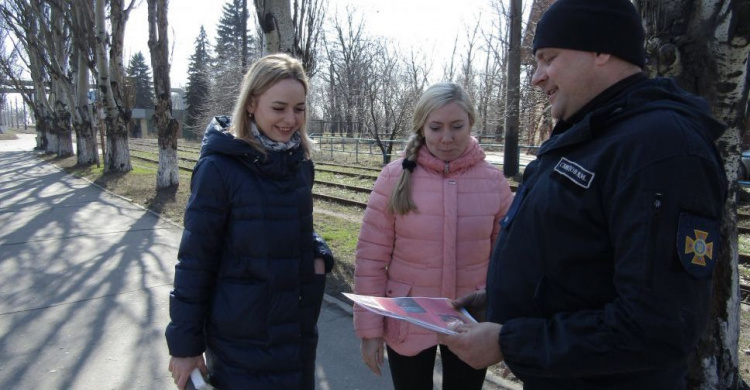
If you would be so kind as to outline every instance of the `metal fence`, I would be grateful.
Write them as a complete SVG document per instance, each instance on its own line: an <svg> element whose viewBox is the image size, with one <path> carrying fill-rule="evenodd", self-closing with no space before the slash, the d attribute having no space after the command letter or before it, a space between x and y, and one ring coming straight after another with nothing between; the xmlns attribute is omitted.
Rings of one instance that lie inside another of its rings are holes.
<svg viewBox="0 0 750 390"><path fill-rule="evenodd" d="M383 151L379 145L377 140L369 138L356 138L329 136L314 134L309 137L313 140L314 158L335 161L344 163L348 162L371 166L382 166L385 160ZM380 143L387 151L388 145L393 144L391 151L388 155L388 162L400 157L408 140L402 139L390 141L380 139ZM480 142L480 146L488 153L504 153L504 144ZM527 145L519 145L519 150L524 154L535 155L539 146Z"/></svg>

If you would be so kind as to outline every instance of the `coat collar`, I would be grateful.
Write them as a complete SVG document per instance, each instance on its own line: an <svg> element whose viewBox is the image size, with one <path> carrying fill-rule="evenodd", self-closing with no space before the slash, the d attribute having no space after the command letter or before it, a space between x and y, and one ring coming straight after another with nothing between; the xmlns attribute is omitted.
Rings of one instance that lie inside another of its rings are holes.
<svg viewBox="0 0 750 390"><path fill-rule="evenodd" d="M450 162L445 162L432 155L426 145L422 145L418 153L417 164L427 170L445 174L455 173L467 169L485 159L485 154L475 137L471 137L466 149L463 154L456 159Z"/></svg>

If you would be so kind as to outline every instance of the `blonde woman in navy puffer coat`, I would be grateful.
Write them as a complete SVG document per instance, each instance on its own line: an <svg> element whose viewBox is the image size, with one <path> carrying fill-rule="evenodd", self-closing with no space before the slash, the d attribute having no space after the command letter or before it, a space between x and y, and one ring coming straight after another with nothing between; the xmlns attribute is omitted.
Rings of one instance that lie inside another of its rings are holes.
<svg viewBox="0 0 750 390"><path fill-rule="evenodd" d="M254 64L246 75L233 119L218 117L209 125L191 182L191 195L185 214L183 235L179 250L173 290L170 296L170 322L165 333L171 357L169 367L177 387L182 389L191 371L196 368L208 375L210 383L219 389L314 389L314 372L318 333L316 324L323 298L325 275L333 267L333 259L327 247L313 232L312 203L313 164L309 158L309 141L305 133L307 78L299 61L283 53L264 57Z"/></svg>

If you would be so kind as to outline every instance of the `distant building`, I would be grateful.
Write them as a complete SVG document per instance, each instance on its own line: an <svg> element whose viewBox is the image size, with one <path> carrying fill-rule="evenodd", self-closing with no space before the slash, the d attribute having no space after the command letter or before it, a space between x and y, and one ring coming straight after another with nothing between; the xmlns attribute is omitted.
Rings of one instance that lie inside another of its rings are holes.
<svg viewBox="0 0 750 390"><path fill-rule="evenodd" d="M152 120L154 112L154 108L132 108L130 137L135 138L152 138L157 137L157 132ZM172 106L172 115L174 119L178 120L180 127L180 133L178 133L178 137L184 138L184 120L186 103L184 97L185 93L183 88L171 88Z"/></svg>

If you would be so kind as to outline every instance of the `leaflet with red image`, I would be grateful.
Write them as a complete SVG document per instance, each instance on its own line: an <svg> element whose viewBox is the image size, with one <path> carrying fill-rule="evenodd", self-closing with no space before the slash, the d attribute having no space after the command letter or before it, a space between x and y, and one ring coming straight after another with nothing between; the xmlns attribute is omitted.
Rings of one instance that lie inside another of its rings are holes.
<svg viewBox="0 0 750 390"><path fill-rule="evenodd" d="M447 334L457 334L450 328L456 324L473 323L478 322L464 309L455 309L447 298L413 297L405 297L391 298L360 295L347 293L342 293L347 297L363 308L381 315L406 321L436 332Z"/></svg>

